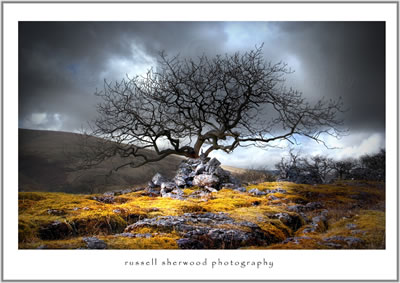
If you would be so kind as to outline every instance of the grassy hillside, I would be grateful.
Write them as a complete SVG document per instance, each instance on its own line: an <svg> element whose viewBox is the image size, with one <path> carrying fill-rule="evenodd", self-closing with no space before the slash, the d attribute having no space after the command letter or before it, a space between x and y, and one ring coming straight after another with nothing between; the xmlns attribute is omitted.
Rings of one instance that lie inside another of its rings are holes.
<svg viewBox="0 0 400 283"><path fill-rule="evenodd" d="M217 192L206 194L199 194L200 190L196 187L185 189L183 200L155 196L143 190L115 196L107 196L98 194L82 195L59 193L19 192L19 249L45 248L50 249L67 249L88 248L88 237L96 237L102 248L115 249L176 249L180 248L235 249L385 249L385 187L383 183L351 181L326 185L302 185L285 182L269 182L247 186L245 191L241 192L225 188ZM255 188L266 194L258 195L253 193Z"/></svg>
<svg viewBox="0 0 400 283"><path fill-rule="evenodd" d="M81 136L78 134L63 132L31 130L19 129L19 191L40 191L57 192L80 193L100 193L110 190L123 189L147 183L155 173L159 172L168 177L172 177L182 159L177 156L171 156L159 162L138 168L123 168L109 176L107 175L113 166L118 163L123 161L119 158L102 164L93 169L82 171L75 171L73 162L71 157L79 155L79 144ZM149 155L154 154L149 150Z"/></svg>

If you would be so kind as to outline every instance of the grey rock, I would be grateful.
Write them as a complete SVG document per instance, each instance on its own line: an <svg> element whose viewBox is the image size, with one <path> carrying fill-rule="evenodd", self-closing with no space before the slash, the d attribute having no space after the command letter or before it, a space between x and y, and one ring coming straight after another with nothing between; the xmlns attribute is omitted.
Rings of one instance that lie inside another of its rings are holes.
<svg viewBox="0 0 400 283"><path fill-rule="evenodd" d="M59 216L67 214L65 212L65 211L54 209L48 209L47 212L49 215L55 215Z"/></svg>
<svg viewBox="0 0 400 283"><path fill-rule="evenodd" d="M298 212L304 212L306 210L304 205L301 205L297 204L299 205L288 206L287 208L289 211Z"/></svg>
<svg viewBox="0 0 400 283"><path fill-rule="evenodd" d="M283 244L287 243L292 242L296 244L300 244L300 241L306 239L313 239L310 237L305 236L302 236L298 237L291 237L286 239L282 242Z"/></svg>
<svg viewBox="0 0 400 283"><path fill-rule="evenodd" d="M303 230L303 233L308 233L315 232L317 231L322 232L326 231L328 223L327 221L327 217L323 214L321 214L321 215L313 217L312 220L312 221L309 227Z"/></svg>
<svg viewBox="0 0 400 283"><path fill-rule="evenodd" d="M234 189L234 191L245 192L247 191L245 187L238 187Z"/></svg>
<svg viewBox="0 0 400 283"><path fill-rule="evenodd" d="M196 213L186 213L180 216L166 216L153 218L143 219L135 223L130 225L125 229L125 233L129 233L143 227L156 228L164 232L177 231L185 240L178 241L178 247L183 248L193 249L200 248L238 248L245 245L267 244L278 240L272 239L270 235L266 235L264 231L256 224L248 221L235 222L234 220L224 213L209 213L200 214ZM230 228L221 228L220 225L229 225Z"/></svg>
<svg viewBox="0 0 400 283"><path fill-rule="evenodd" d="M91 198L93 200L104 203L109 204L115 203L114 202L114 197L112 196L106 196L102 195L100 196L95 196Z"/></svg>
<svg viewBox="0 0 400 283"><path fill-rule="evenodd" d="M166 197L180 200L184 200L184 198L180 195L175 194L171 193L166 193L162 195L162 197Z"/></svg>
<svg viewBox="0 0 400 283"><path fill-rule="evenodd" d="M335 236L324 238L323 237L323 241L328 242L344 242L350 247L356 247L365 242L361 239L356 237L348 236L349 237L342 236L338 235L340 236Z"/></svg>
<svg viewBox="0 0 400 283"><path fill-rule="evenodd" d="M139 233L134 235L136 236L134 237L139 238L151 238L152 236L152 234L148 233L143 234Z"/></svg>
<svg viewBox="0 0 400 283"><path fill-rule="evenodd" d="M325 217L327 217L329 213L330 212L326 209L325 209L321 211L321 215Z"/></svg>
<svg viewBox="0 0 400 283"><path fill-rule="evenodd" d="M197 166L194 171L195 173L195 175L203 174L206 170L206 165L202 164L201 164L197 165Z"/></svg>
<svg viewBox="0 0 400 283"><path fill-rule="evenodd" d="M213 172L209 174L212 174L218 177L221 183L229 183L231 181L231 177L230 172L229 172L225 170L220 167L216 167Z"/></svg>
<svg viewBox="0 0 400 283"><path fill-rule="evenodd" d="M316 216L312 218L312 223L318 223L322 221L322 222L326 222L327 220L327 218L325 216L321 215L320 216Z"/></svg>
<svg viewBox="0 0 400 283"><path fill-rule="evenodd" d="M287 191L281 188L277 188L276 191L276 192L284 194L288 192Z"/></svg>
<svg viewBox="0 0 400 283"><path fill-rule="evenodd" d="M188 198L200 198L210 195L210 192L208 190L200 189L198 190L196 190L189 195Z"/></svg>
<svg viewBox="0 0 400 283"><path fill-rule="evenodd" d="M153 188L158 187L151 181L149 181L148 184L147 188Z"/></svg>
<svg viewBox="0 0 400 283"><path fill-rule="evenodd" d="M220 167L221 163L215 158L212 159L201 157L198 159L189 159L182 161L176 174L174 178L174 182L177 186L182 188L187 187L197 186L203 188L207 186L218 190L222 187L233 188L240 186L240 181L233 177L230 172L225 170ZM168 189L167 191L162 191L162 194L169 193ZM157 180L153 179L153 183L157 183Z"/></svg>
<svg viewBox="0 0 400 283"><path fill-rule="evenodd" d="M180 169L190 169L188 170L192 171L200 164L204 163L204 161L200 159L189 158L181 162L181 164L179 166Z"/></svg>
<svg viewBox="0 0 400 283"><path fill-rule="evenodd" d="M206 186L213 187L217 185L218 185L219 181L218 177L217 177L213 175L200 174L200 175L195 176L193 180L193 185L195 186L204 187Z"/></svg>
<svg viewBox="0 0 400 283"><path fill-rule="evenodd" d="M65 238L70 236L73 234L73 230L70 224L66 222L62 222L57 220L57 221L52 222L47 224L45 224L39 227L38 234L39 238L45 240L56 240Z"/></svg>
<svg viewBox="0 0 400 283"><path fill-rule="evenodd" d="M352 223L350 223L346 225L346 228L350 230L353 230L357 228L357 225Z"/></svg>
<svg viewBox="0 0 400 283"><path fill-rule="evenodd" d="M221 164L216 158L212 158L209 162L207 162L205 169L209 174L212 174Z"/></svg>
<svg viewBox="0 0 400 283"><path fill-rule="evenodd" d="M175 183L173 182L162 182L161 184L161 188L160 192L162 196L163 195L172 191L176 188L177 188Z"/></svg>
<svg viewBox="0 0 400 283"><path fill-rule="evenodd" d="M207 186L205 186L205 189L212 193L213 192L217 192L217 190L215 188Z"/></svg>
<svg viewBox="0 0 400 283"><path fill-rule="evenodd" d="M186 186L186 181L187 177L185 180L185 177L181 175L176 175L178 176L175 176L174 180L175 184L179 187L183 187Z"/></svg>
<svg viewBox="0 0 400 283"><path fill-rule="evenodd" d="M177 194L175 195L183 196L184 194L183 190L179 188L176 188L170 192L173 194Z"/></svg>
<svg viewBox="0 0 400 283"><path fill-rule="evenodd" d="M152 195L156 195L156 196L161 194L160 189L160 187L148 187L145 189L145 193Z"/></svg>
<svg viewBox="0 0 400 283"><path fill-rule="evenodd" d="M221 188L233 189L237 187L235 184L231 183L222 183L221 186Z"/></svg>
<svg viewBox="0 0 400 283"><path fill-rule="evenodd" d="M323 207L321 202L309 202L311 203L307 203L305 206L305 210L309 211L319 209Z"/></svg>
<svg viewBox="0 0 400 283"><path fill-rule="evenodd" d="M361 230L352 230L351 233L353 235L362 234L360 235L364 235L368 232Z"/></svg>
<svg viewBox="0 0 400 283"><path fill-rule="evenodd" d="M119 234L115 234L114 237L123 237L134 238L137 236L133 233L121 233Z"/></svg>
<svg viewBox="0 0 400 283"><path fill-rule="evenodd" d="M157 174L153 176L152 180L151 180L154 185L157 186L161 186L163 182L167 182L170 181L159 173L157 173Z"/></svg>
<svg viewBox="0 0 400 283"><path fill-rule="evenodd" d="M83 240L84 241L86 242L88 250L89 249L105 249L107 248L107 244L103 241L98 239L99 238L93 237L84 237Z"/></svg>
<svg viewBox="0 0 400 283"><path fill-rule="evenodd" d="M242 185L240 180L233 176L228 172L229 174L229 183L231 183L238 187Z"/></svg>
<svg viewBox="0 0 400 283"><path fill-rule="evenodd" d="M177 240L178 247L181 249L203 249L205 248L202 242L199 241L194 239L184 238L182 238Z"/></svg>
<svg viewBox="0 0 400 283"><path fill-rule="evenodd" d="M279 212L281 213L277 213L270 216L270 218L277 219L278 219L284 224L290 228L295 232L296 231L302 226L303 226L305 222L303 218L300 215L296 214L291 214L283 212Z"/></svg>
<svg viewBox="0 0 400 283"><path fill-rule="evenodd" d="M271 195L267 197L269 198L267 199L272 200L278 200L279 198L273 195Z"/></svg>
<svg viewBox="0 0 400 283"><path fill-rule="evenodd" d="M187 176L193 171L189 165L186 165L186 167L180 167L178 170L176 175Z"/></svg>
<svg viewBox="0 0 400 283"><path fill-rule="evenodd" d="M266 195L266 193L257 189L258 188L252 188L254 189L250 189L248 192L254 195L259 196Z"/></svg>
<svg viewBox="0 0 400 283"><path fill-rule="evenodd" d="M335 243L327 242L329 243L324 243L325 245L331 248L340 249L344 248L343 247L342 245Z"/></svg>
<svg viewBox="0 0 400 283"><path fill-rule="evenodd" d="M239 223L240 225L241 226L255 229L261 228L258 225L252 222L246 221L242 221Z"/></svg>
<svg viewBox="0 0 400 283"><path fill-rule="evenodd" d="M184 196L184 193L182 189L178 188L175 187L173 190L167 193L163 192L163 189L161 189L162 193L162 197L167 197L182 200L184 199L183 194Z"/></svg>

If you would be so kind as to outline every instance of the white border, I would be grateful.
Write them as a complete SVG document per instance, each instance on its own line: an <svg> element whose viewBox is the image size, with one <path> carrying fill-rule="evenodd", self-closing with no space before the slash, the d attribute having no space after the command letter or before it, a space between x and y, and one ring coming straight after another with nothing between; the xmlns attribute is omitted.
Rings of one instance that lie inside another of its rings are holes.
<svg viewBox="0 0 400 283"><path fill-rule="evenodd" d="M116 4L98 4L4 3L4 144L4 252L4 279L9 280L37 279L44 280L90 279L94 280L187 279L233 280L246 279L272 280L276 279L299 280L396 280L397 251L396 192L398 190L396 182L397 131L396 122L396 87L397 77L396 64L398 60L396 52L396 3L386 4L303 3L217 4L137 4L132 3ZM153 251L149 250L99 251L84 251L18 250L17 235L18 212L17 208L18 168L17 164L18 148L16 140L18 135L18 21L45 21L51 21L185 21L386 21L386 112L387 188L387 209L386 242L387 246L385 250L338 251L315 250L309 251L220 251ZM225 260L274 260L274 267L270 269L263 268L257 269L253 268L223 267L212 269L209 265L203 268L147 267L124 267L124 261L138 259L145 260L156 256L160 260L167 258L178 260L203 260L206 256L209 262L218 258Z"/></svg>

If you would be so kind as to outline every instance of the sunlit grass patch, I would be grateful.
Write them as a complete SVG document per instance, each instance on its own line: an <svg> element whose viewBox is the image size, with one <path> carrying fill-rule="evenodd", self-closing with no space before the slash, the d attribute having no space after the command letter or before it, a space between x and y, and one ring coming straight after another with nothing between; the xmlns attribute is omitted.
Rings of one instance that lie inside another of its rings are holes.
<svg viewBox="0 0 400 283"><path fill-rule="evenodd" d="M73 249L86 248L86 244L82 239L82 237L77 237L75 238L66 239L62 240L42 241L38 242L26 243L20 243L19 246L20 249L36 249L42 247L46 249Z"/></svg>
<svg viewBox="0 0 400 283"><path fill-rule="evenodd" d="M200 197L192 197L197 191L197 187L183 189L183 200L157 196L150 196L141 191L121 195L113 198L110 204L92 199L102 195L76 195L61 193L19 193L19 221L18 226L19 248L37 248L44 244L46 248L63 249L85 248L86 244L81 239L85 236L95 236L105 241L110 249L173 249L178 248L176 241L184 235L173 227L165 229L158 227L137 227L129 232L137 234L152 234L150 238L140 237L136 238L122 237L113 235L123 232L127 226L143 219L164 216L181 216L186 213L201 214L208 212L216 214L223 212L233 219L234 223L214 224L215 228L240 230L251 233L251 228L239 224L244 221L254 223L264 232L268 242L276 244L256 248L291 249L324 249L335 248L335 245L327 245L324 239L337 236L358 238L362 240L361 248L380 249L385 248L385 191L383 183L373 182L342 182L325 185L309 185L284 182L267 182L247 186L247 190L255 188L268 193L259 197L247 192L240 192L225 188L219 191ZM309 231L313 217L320 216L325 209L328 222L313 232ZM65 229L59 233L50 229L54 223ZM289 237L301 237L297 242L290 241L281 243ZM310 209L305 208L306 204L318 202L318 206ZM270 193L266 191L279 188L286 191ZM279 213L284 213L289 220L282 219ZM197 223L188 223L192 225L209 225ZM292 210L297 207L301 210Z"/></svg>
<svg viewBox="0 0 400 283"><path fill-rule="evenodd" d="M120 237L108 236L102 239L107 243L109 249L178 249L178 246L176 240L179 239L179 236L172 234L166 234L154 236L150 238L138 238Z"/></svg>
<svg viewBox="0 0 400 283"><path fill-rule="evenodd" d="M256 197L227 189L222 189L217 193L213 193L213 198L200 205L208 211L226 212L235 210L236 208L245 207L249 207L253 206L255 202L264 202L268 201L264 198Z"/></svg>

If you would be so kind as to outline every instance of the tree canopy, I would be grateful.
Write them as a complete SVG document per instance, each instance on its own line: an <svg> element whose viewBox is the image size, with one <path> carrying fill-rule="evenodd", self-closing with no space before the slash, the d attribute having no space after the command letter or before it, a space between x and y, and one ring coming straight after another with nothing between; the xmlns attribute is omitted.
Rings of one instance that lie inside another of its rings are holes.
<svg viewBox="0 0 400 283"><path fill-rule="evenodd" d="M105 82L103 90L95 92L103 101L97 106L98 116L92 126L90 135L110 141L95 148L91 148L90 163L94 164L116 155L123 157L136 157L118 167L127 166L138 167L150 162L156 162L172 154L195 158L209 155L212 151L221 150L229 153L240 147L256 146L261 147L273 146L274 142L285 140L291 143L296 143L296 137L303 136L324 143L322 133L337 137L341 135L342 120L336 115L341 111L342 105L341 100L319 100L312 104L306 101L301 92L285 86L285 76L292 72L284 62L273 63L264 60L262 46L246 52L222 55L211 57L205 55L195 58L169 57L162 52L156 67L151 69L143 76L128 77L113 83ZM155 154L148 155L148 149L154 150Z"/></svg>

